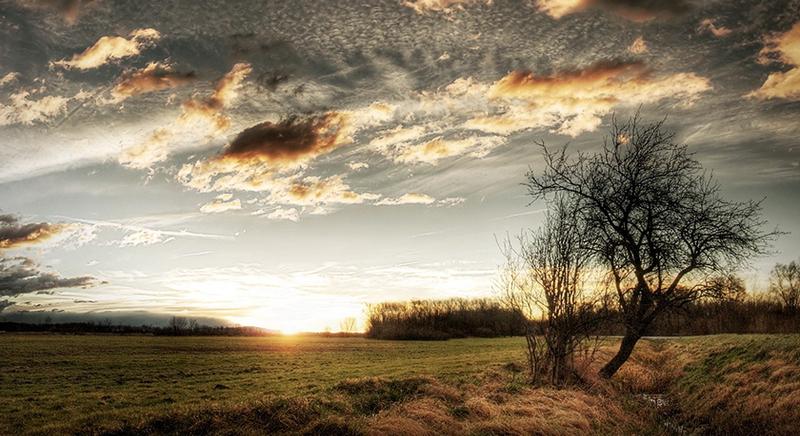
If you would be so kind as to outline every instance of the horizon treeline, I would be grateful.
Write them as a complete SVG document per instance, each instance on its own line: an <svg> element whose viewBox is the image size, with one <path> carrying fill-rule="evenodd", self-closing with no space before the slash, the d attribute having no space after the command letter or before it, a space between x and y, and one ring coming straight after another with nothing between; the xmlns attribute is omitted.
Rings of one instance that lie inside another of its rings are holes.
<svg viewBox="0 0 800 436"><path fill-rule="evenodd" d="M441 340L465 337L488 337L521 336L525 335L525 321L523 315L504 304L499 299L487 298L472 299L453 298L444 300L418 300L381 303L368 306L365 336L369 338L399 340ZM723 334L770 333L774 334L791 333L800 333L800 311L786 306L772 296L746 294L737 299L721 300L702 300L689 303L666 314L655 321L645 333L649 336L677 336ZM598 306L596 310L597 317L602 319L594 333L600 335L620 335L624 332L620 313L614 308Z"/></svg>
<svg viewBox="0 0 800 436"><path fill-rule="evenodd" d="M506 306L499 300L491 298L452 298L437 300L414 300L402 302L387 302L368 305L365 335L369 338L401 340L440 340L464 337L488 337L515 336L524 334L524 324L522 315Z"/></svg>
<svg viewBox="0 0 800 436"><path fill-rule="evenodd" d="M402 340L442 340L467 337L493 337L522 336L526 333L524 316L496 298L452 298L441 300L416 300L373 304L367 306L366 330L364 336L375 339ZM773 295L742 293L737 299L696 301L668 313L654 322L645 333L649 336L681 336L694 335L763 333L777 334L800 333L800 310L784 303ZM33 332L75 334L86 333L122 334L140 334L164 336L274 336L282 333L262 328L243 326L211 326L199 324L188 318L174 317L167 326L113 324L109 322L36 323L0 321L0 332ZM597 316L603 319L594 333L601 335L619 335L623 333L619 312L614 309L597 306ZM323 336L361 336L357 333L317 333Z"/></svg>

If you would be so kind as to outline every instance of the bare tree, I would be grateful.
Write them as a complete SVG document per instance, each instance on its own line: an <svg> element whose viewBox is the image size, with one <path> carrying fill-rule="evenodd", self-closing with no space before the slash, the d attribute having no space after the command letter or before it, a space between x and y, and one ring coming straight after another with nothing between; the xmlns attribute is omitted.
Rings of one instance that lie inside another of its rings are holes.
<svg viewBox="0 0 800 436"><path fill-rule="evenodd" d="M175 335L179 334L185 330L188 324L188 319L181 317L174 316L169 320L169 325Z"/></svg>
<svg viewBox="0 0 800 436"><path fill-rule="evenodd" d="M787 264L776 264L771 272L770 279L770 292L774 294L781 302L788 312L793 313L800 309L800 266L795 260Z"/></svg>
<svg viewBox="0 0 800 436"><path fill-rule="evenodd" d="M357 322L354 317L346 317L341 321L340 326L340 332L347 333L354 333L356 330Z"/></svg>
<svg viewBox="0 0 800 436"><path fill-rule="evenodd" d="M593 335L595 324L598 320L595 308L595 294L587 291L587 273L591 260L591 253L588 249L587 233L580 228L581 222L574 219L575 204L560 196L551 206L544 225L536 231L519 237L517 247L510 241L505 241L504 250L507 260L501 283L505 300L518 312L526 316L526 333L530 370L534 380L544 374L554 385L562 385L572 376L576 375L576 357L583 353L593 354L596 339Z"/></svg>
<svg viewBox="0 0 800 436"><path fill-rule="evenodd" d="M541 173L530 171L527 176L527 186L534 201L551 198L555 195L568 196L577 204L574 219L582 221L593 257L608 270L608 282L615 293L624 324L625 332L618 352L601 370L601 376L611 377L629 357L635 346L653 320L665 312L716 292L714 286L707 286L706 279L732 269L753 255L764 253L775 232L764 233L760 202L729 202L721 197L719 187L685 146L674 143L674 135L664 129L663 122L641 125L637 115L622 124L614 120L610 134L599 153L568 155L565 147L554 151L542 144L546 169Z"/></svg>

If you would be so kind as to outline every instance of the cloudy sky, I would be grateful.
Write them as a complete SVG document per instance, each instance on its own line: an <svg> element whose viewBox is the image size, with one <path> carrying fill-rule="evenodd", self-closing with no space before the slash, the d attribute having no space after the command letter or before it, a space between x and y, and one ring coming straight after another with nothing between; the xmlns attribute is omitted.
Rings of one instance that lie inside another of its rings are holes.
<svg viewBox="0 0 800 436"><path fill-rule="evenodd" d="M757 260L742 274L753 289L764 289L770 265L798 257L800 239L800 1L500 0L152 1L0 0L0 315L144 312L214 318L289 331L337 328L342 318L361 315L364 303L399 299L489 295L501 257L495 239L539 224L543 205L528 203L522 184L526 170L542 167L537 141L589 151L600 146L613 113L624 118L640 107L646 119L668 118L667 124L717 178L729 199L762 199L770 225L792 233L776 242L774 255Z"/></svg>

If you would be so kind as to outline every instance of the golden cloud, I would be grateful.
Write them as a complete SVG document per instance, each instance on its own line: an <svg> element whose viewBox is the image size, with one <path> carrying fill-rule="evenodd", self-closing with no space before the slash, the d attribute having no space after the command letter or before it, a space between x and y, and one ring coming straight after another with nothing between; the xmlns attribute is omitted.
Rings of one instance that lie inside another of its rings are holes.
<svg viewBox="0 0 800 436"><path fill-rule="evenodd" d="M584 69L562 72L546 76L538 76L530 72L514 71L491 85L487 93L489 98L502 101L507 108L500 114L474 117L465 123L466 127L499 134L509 134L520 130L540 127L557 126L556 131L565 135L574 136L587 131L593 131L600 125L602 116L608 113L617 105L639 105L658 101L668 98L677 98L687 105L692 104L702 93L711 89L710 81L693 73L678 73L658 77L641 62L624 62L616 61L598 63Z"/></svg>
<svg viewBox="0 0 800 436"><path fill-rule="evenodd" d="M798 22L787 32L766 37L764 41L765 45L759 55L759 62L766 64L772 62L779 62L792 67L787 71L770 73L765 81L759 89L752 92L746 96L761 99L770 99L775 98L793 100L800 100L800 22Z"/></svg>
<svg viewBox="0 0 800 436"><path fill-rule="evenodd" d="M52 64L66 68L91 69L101 66L111 61L121 59L138 55L142 49L152 42L160 39L160 33L154 29L150 28L134 30L127 38L116 36L103 36L92 46L88 48L84 52L75 55L69 60L56 61Z"/></svg>
<svg viewBox="0 0 800 436"><path fill-rule="evenodd" d="M115 102L120 102L132 96L176 87L188 83L196 78L195 72L181 73L177 73L172 71L171 67L163 65L157 62L151 62L145 68L137 70L124 76L116 85L111 92Z"/></svg>
<svg viewBox="0 0 800 436"><path fill-rule="evenodd" d="M638 36L634 41L628 48L628 51L634 54L642 54L648 52L648 48L646 43L642 36Z"/></svg>
<svg viewBox="0 0 800 436"><path fill-rule="evenodd" d="M643 22L658 18L666 18L685 13L692 7L687 0L660 1L656 0L535 0L535 5L538 10L549 15L555 19L559 19L567 15L578 13L591 8L606 10L628 20L636 22Z"/></svg>
<svg viewBox="0 0 800 436"><path fill-rule="evenodd" d="M304 206L335 204L360 204L366 201L376 200L380 196L370 193L358 193L352 190L348 184L344 182L340 175L325 178L313 177L306 177L302 180L298 180L272 190L268 199L270 204L284 204Z"/></svg>
<svg viewBox="0 0 800 436"><path fill-rule="evenodd" d="M697 30L699 33L708 32L718 38L722 38L728 36L733 32L729 29L723 26L716 26L716 19L707 18L702 20L698 26Z"/></svg>
<svg viewBox="0 0 800 436"><path fill-rule="evenodd" d="M402 3L405 6L414 10L419 14L424 14L428 12L434 12L451 13L459 10L463 10L464 6L468 6L481 3L488 5L492 4L494 0L409 0Z"/></svg>
<svg viewBox="0 0 800 436"><path fill-rule="evenodd" d="M209 123L213 131L217 133L227 130L230 126L230 119L221 113L237 97L243 81L252 71L250 64L237 62L229 72L218 81L211 96L205 99L193 99L186 101L183 105L183 113L179 119L183 123L199 122Z"/></svg>

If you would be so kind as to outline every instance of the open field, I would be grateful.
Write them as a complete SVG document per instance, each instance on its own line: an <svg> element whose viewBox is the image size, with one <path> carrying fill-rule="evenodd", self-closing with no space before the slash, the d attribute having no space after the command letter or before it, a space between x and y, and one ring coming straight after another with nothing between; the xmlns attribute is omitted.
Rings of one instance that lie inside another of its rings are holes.
<svg viewBox="0 0 800 436"><path fill-rule="evenodd" d="M680 425L696 433L710 433L714 428L736 433L736 423L777 433L786 432L800 422L800 336L721 336L646 340L613 382L604 382L588 377L586 385L561 391L527 387L522 369L524 358L523 338L453 340L444 342L392 342L354 338L284 337L197 337L0 335L0 434L35 433L193 433L268 432L347 434L379 432L383 428L415 435L421 432L491 434L579 434L589 431L608 433L668 434Z"/></svg>

